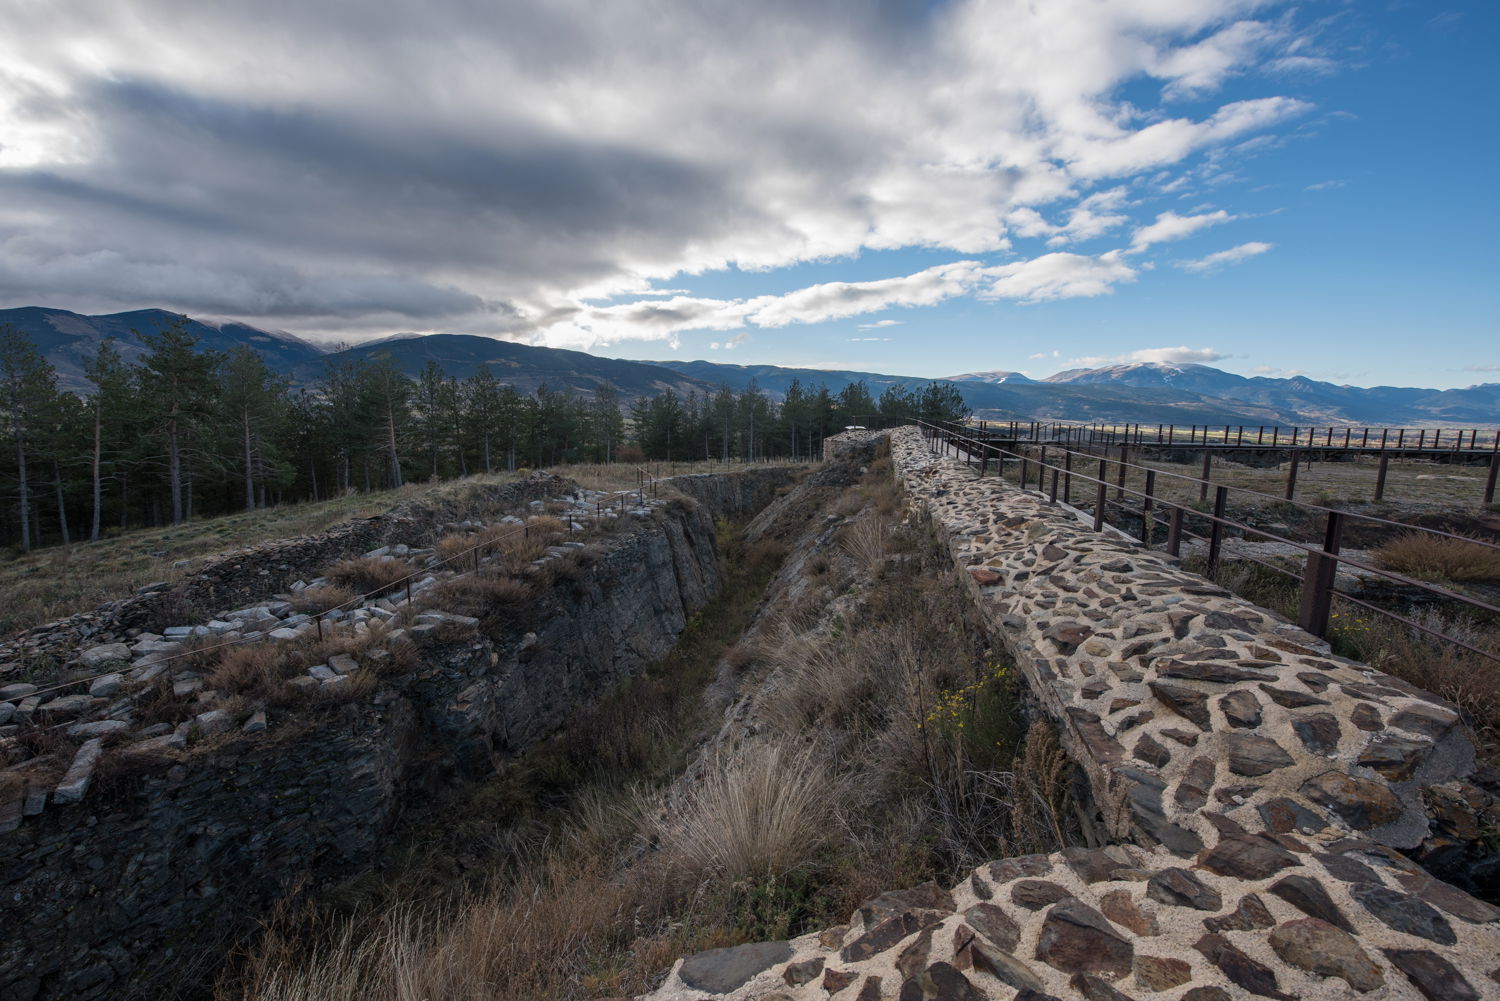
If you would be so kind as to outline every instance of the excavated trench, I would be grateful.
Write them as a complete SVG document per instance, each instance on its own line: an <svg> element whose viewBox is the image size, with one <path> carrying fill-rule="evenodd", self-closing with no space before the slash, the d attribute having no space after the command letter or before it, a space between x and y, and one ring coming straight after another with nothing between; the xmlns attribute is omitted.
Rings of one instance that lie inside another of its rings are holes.
<svg viewBox="0 0 1500 1001"><path fill-rule="evenodd" d="M188 658L163 674L144 647L165 652L173 642L142 631L142 616L160 615L164 594L150 594L37 632L32 642L59 663L75 658L81 632L90 648L118 640L122 657L108 693L86 677L75 695L16 696L47 728L25 730L5 746L9 764L0 773L0 910L6 932L0 943L0 992L8 1000L204 996L222 968L225 951L274 908L361 874L436 803L553 733L576 709L665 656L724 581L714 518L748 518L794 478L791 470L752 471L693 478L591 533L567 534L516 577L484 565L467 577L438 569L411 611L393 599L372 598L353 616L322 624L316 639L272 590L376 544L435 542L439 521L411 512L237 554L180 588L201 590L167 604L174 609L247 605L287 638L262 638L259 650L286 650L281 661L324 660L285 684L280 663L269 681L236 677ZM551 506L598 508L569 482L548 476L496 500L535 514ZM97 674L81 664L56 679ZM186 723L153 723L175 713Z"/></svg>

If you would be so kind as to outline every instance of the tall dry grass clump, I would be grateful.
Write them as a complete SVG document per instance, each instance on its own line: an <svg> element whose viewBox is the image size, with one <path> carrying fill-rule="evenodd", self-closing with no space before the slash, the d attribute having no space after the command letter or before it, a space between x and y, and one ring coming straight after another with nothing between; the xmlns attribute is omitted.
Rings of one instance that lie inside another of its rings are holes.
<svg viewBox="0 0 1500 1001"><path fill-rule="evenodd" d="M1406 532L1377 549L1373 555L1377 566L1418 579L1457 582L1500 581L1500 550L1481 543L1485 540L1469 540L1417 532Z"/></svg>
<svg viewBox="0 0 1500 1001"><path fill-rule="evenodd" d="M411 568L402 560L377 557L357 557L343 560L328 569L326 575L335 586L348 587L358 594L375 595L385 593L411 574Z"/></svg>
<svg viewBox="0 0 1500 1001"><path fill-rule="evenodd" d="M726 880L781 876L810 864L814 856L829 841L832 818L830 804L837 800L836 781L816 751L777 742L734 757L713 762L709 772L680 807L658 823L656 833L672 861L671 868L682 874L712 874Z"/></svg>

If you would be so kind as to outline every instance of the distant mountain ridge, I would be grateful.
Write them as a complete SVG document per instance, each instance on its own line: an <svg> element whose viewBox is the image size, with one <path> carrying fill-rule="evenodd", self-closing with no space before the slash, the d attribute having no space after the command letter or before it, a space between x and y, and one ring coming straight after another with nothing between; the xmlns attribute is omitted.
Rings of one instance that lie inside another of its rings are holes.
<svg viewBox="0 0 1500 1001"><path fill-rule="evenodd" d="M156 335L180 315L161 309L148 309L92 316L61 309L41 307L22 307L0 310L0 325L11 324L27 335L57 371L59 386L79 393L93 389L85 374L86 366L95 357L100 341L113 337L124 361L137 363L148 351L136 333ZM272 369L283 373L322 357L325 350L286 332L268 330L237 322L208 322L189 319L188 330L197 337L204 348L223 351L246 344L262 355Z"/></svg>
<svg viewBox="0 0 1500 1001"><path fill-rule="evenodd" d="M315 383L331 361L387 358L413 377L430 361L437 361L448 375L464 379L485 368L524 393L543 385L591 395L604 383L613 384L625 401L665 391L711 393L721 384L740 391L753 381L773 399L781 398L795 378L806 388L821 383L836 393L853 382L864 381L877 399L887 387L901 383L914 390L934 381L954 382L978 417L1132 421L1144 423L1325 424L1500 424L1500 384L1490 383L1455 389L1342 386L1298 376L1287 378L1245 377L1200 364L1139 363L1066 370L1039 380L1011 371L979 371L936 380L872 372L676 360L632 361L466 334L398 334L333 352L289 334L239 323L189 320L189 328L207 348L226 351L242 343L258 351L274 369L303 384ZM115 337L126 360L139 360L146 348L131 330L154 334L177 316L156 308L92 316L42 306L0 310L0 324L13 324L29 336L58 371L62 386L82 393L91 389L83 370L104 337Z"/></svg>

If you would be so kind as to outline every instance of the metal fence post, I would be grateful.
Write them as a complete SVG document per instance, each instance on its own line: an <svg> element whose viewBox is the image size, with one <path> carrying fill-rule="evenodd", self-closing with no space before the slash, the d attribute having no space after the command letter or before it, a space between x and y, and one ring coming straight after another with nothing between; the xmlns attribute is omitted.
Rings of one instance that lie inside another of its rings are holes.
<svg viewBox="0 0 1500 1001"><path fill-rule="evenodd" d="M1339 552L1344 516L1342 512L1330 511L1327 520L1322 553L1309 553L1304 573L1298 622L1299 626L1318 637L1326 636L1331 608L1338 562L1336 557Z"/></svg>
<svg viewBox="0 0 1500 1001"><path fill-rule="evenodd" d="M1223 531L1223 520L1227 499L1228 487L1218 486L1215 490L1215 496L1209 542L1208 565L1208 578L1216 580L1219 568Z"/></svg>

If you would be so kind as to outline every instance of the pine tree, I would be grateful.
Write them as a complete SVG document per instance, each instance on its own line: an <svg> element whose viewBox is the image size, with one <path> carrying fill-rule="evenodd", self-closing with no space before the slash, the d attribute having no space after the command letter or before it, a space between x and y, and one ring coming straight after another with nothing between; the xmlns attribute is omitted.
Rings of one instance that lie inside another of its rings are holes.
<svg viewBox="0 0 1500 1001"><path fill-rule="evenodd" d="M187 317L177 317L157 334L136 334L151 350L142 363L141 379L144 401L150 409L151 424L165 451L173 525L180 524L191 512L191 469L185 466L193 435L208 416L221 355L216 352L197 352L198 338L187 330ZM185 472L188 486L185 505Z"/></svg>
<svg viewBox="0 0 1500 1001"><path fill-rule="evenodd" d="M87 403L92 429L90 541L98 541L101 533L103 502L102 485L106 463L114 464L112 457L123 451L120 435L133 422L138 410L135 398L135 369L124 364L112 338L107 338L99 344L94 358L86 368L86 375L96 388Z"/></svg>
<svg viewBox="0 0 1500 1001"><path fill-rule="evenodd" d="M259 354L247 346L240 345L231 352L223 366L219 394L219 414L236 439L244 484L245 510L253 510L256 506L257 469L264 469L274 458L266 453L275 448L269 433L286 408L288 381L271 371Z"/></svg>
<svg viewBox="0 0 1500 1001"><path fill-rule="evenodd" d="M17 459L18 497L22 552L30 552L33 546L33 529L39 531L32 518L31 474L28 468L32 439L39 433L46 412L56 394L56 371L38 353L29 339L14 326L8 324L0 328L0 414L14 441Z"/></svg>

